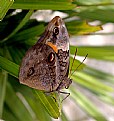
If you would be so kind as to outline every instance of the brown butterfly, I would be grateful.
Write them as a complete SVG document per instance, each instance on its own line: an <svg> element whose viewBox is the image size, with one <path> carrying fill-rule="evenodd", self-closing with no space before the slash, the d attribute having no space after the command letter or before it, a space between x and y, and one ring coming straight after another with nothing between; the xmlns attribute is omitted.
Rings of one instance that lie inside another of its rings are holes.
<svg viewBox="0 0 114 121"><path fill-rule="evenodd" d="M45 92L52 92L56 91L59 93L64 93L69 95L71 93L62 92L61 89L65 88L69 88L69 87L72 82L72 81L69 77L68 79L69 69L69 36L65 25L62 19L58 16L56 16L50 21L45 30L45 31L36 44L29 49L26 53L23 59L20 67L19 78L20 83L24 84L28 86L36 89L41 90Z"/></svg>

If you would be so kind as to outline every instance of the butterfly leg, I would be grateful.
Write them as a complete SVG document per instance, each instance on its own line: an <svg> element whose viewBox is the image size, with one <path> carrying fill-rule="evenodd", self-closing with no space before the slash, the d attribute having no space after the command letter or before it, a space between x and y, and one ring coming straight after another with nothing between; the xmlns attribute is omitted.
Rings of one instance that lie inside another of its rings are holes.
<svg viewBox="0 0 114 121"><path fill-rule="evenodd" d="M67 95L62 99L61 103L62 102L68 97L69 97L70 93L61 91L59 89L58 93L61 94L59 93Z"/></svg>

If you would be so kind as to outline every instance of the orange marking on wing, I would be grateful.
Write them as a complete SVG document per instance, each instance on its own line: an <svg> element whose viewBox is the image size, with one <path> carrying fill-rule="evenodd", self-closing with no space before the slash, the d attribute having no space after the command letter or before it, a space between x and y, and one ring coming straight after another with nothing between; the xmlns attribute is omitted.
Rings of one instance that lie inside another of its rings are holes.
<svg viewBox="0 0 114 121"><path fill-rule="evenodd" d="M53 49L57 54L58 50L56 46L57 45L53 45L51 42L47 42L47 46L48 45L53 48Z"/></svg>

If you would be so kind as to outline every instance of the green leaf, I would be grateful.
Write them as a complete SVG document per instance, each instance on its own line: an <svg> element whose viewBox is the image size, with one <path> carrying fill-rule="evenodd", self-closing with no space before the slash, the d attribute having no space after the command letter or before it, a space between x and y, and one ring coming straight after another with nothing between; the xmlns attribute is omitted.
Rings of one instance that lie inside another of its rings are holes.
<svg viewBox="0 0 114 121"><path fill-rule="evenodd" d="M104 10L100 9L96 9L92 11L90 10L86 10L82 12L81 12L78 14L81 18L95 20L100 20L104 22L109 22L107 21L112 22L114 22L113 18L114 12L114 10ZM114 6L113 5L113 7L114 7Z"/></svg>
<svg viewBox="0 0 114 121"><path fill-rule="evenodd" d="M36 40L34 41L32 41L32 39L39 35L43 33L44 29L44 25L42 24L35 26L28 29L22 31L16 34L12 37L10 39L7 43L17 42L17 41L21 42L25 43L24 42L28 44L29 45L33 44L31 45L35 44ZM24 39L23 37L24 35Z"/></svg>
<svg viewBox="0 0 114 121"><path fill-rule="evenodd" d="M99 95L99 97L102 101L107 103L113 106L114 106L114 97L113 97L109 95L105 96L107 95Z"/></svg>
<svg viewBox="0 0 114 121"><path fill-rule="evenodd" d="M35 90L36 95L37 93L37 98L41 101L43 105L51 117L56 118L56 119L59 118L60 114L57 101L54 100L53 97L47 96L41 91L39 91Z"/></svg>
<svg viewBox="0 0 114 121"><path fill-rule="evenodd" d="M86 21L78 21L74 20L76 21L67 22L66 25L70 34L73 35L82 35L87 34L101 30L102 30L101 26L93 26L89 25Z"/></svg>
<svg viewBox="0 0 114 121"><path fill-rule="evenodd" d="M31 14L32 16L33 10L29 10L29 11L20 23L13 31L10 35L0 42L2 43L6 41L14 35L16 34L14 33L17 33L25 24L30 18Z"/></svg>
<svg viewBox="0 0 114 121"><path fill-rule="evenodd" d="M62 110L61 119L63 121L69 121L64 112Z"/></svg>
<svg viewBox="0 0 114 121"><path fill-rule="evenodd" d="M98 79L104 83L107 82L107 79L109 83L114 84L114 76L108 73L101 71L97 69L92 68L88 66L85 67L87 68L84 68L83 72L86 74L90 75L95 78Z"/></svg>
<svg viewBox="0 0 114 121"><path fill-rule="evenodd" d="M18 78L18 76L19 66L11 61L10 61L5 58L1 56L0 57L0 67L5 70L12 75L17 78Z"/></svg>
<svg viewBox="0 0 114 121"><path fill-rule="evenodd" d="M96 92L104 95L108 95L109 93L114 91L114 89L111 87L103 83L102 83L95 78L90 75L88 75L82 72L78 72L72 76L72 79L77 83L84 87L86 87L88 89L93 90L91 91Z"/></svg>
<svg viewBox="0 0 114 121"><path fill-rule="evenodd" d="M84 19L85 21L85 19L90 21L97 20L104 22L114 22L113 16L114 14L114 3L109 5L107 4L106 6L102 6L101 4L100 8L97 4L97 6L92 5L94 6L86 6L88 7L83 6L78 9L75 9L75 12L78 14L76 15L81 17L81 19Z"/></svg>
<svg viewBox="0 0 114 121"><path fill-rule="evenodd" d="M17 117L15 117L13 113L11 111L10 112L8 108L4 106L3 119L6 121L10 121L8 120L13 121L17 121Z"/></svg>
<svg viewBox="0 0 114 121"><path fill-rule="evenodd" d="M46 111L45 107L43 107L42 103L37 99L36 98L38 97L36 93L35 94L35 90L34 92L32 88L31 90L30 88L26 86L25 88L25 86L21 86L21 88L16 88L16 90L22 93L30 107L32 111L33 116L40 121L50 121L51 119L51 118L47 112Z"/></svg>
<svg viewBox="0 0 114 121"><path fill-rule="evenodd" d="M114 51L113 53L114 49L114 46L92 46L94 47L90 46L79 46L77 47L78 49L78 55L82 56L86 56L84 55L88 54L88 58L93 58L103 60L114 61ZM75 51L75 49L76 47L74 46L70 46L70 52L72 55Z"/></svg>
<svg viewBox="0 0 114 121"><path fill-rule="evenodd" d="M14 0L0 0L0 21L1 21L11 6L13 4Z"/></svg>
<svg viewBox="0 0 114 121"><path fill-rule="evenodd" d="M107 119L99 112L101 111L97 111L99 110L93 105L95 104L91 104L93 103L87 99L83 94L79 92L76 88L72 87L73 88L70 88L72 98L86 111L89 115L98 121L107 121Z"/></svg>
<svg viewBox="0 0 114 121"><path fill-rule="evenodd" d="M7 72L6 71L2 71L0 70L1 71L0 74L0 119L2 119L3 108L4 106L4 102L6 91L7 75Z"/></svg>
<svg viewBox="0 0 114 121"><path fill-rule="evenodd" d="M72 70L71 71L82 70L86 65L84 63L81 63L79 60L77 60L76 59L74 60L74 58L70 57L70 70L72 66ZM74 61L74 62L73 62Z"/></svg>
<svg viewBox="0 0 114 121"><path fill-rule="evenodd" d="M75 3L81 6L82 5L86 5L84 6L89 5L110 5L114 4L114 1L112 0L94 0L96 1L86 0L87 1L83 0L77 0L79 1L75 0L74 0L74 4Z"/></svg>
<svg viewBox="0 0 114 121"><path fill-rule="evenodd" d="M97 80L99 80L101 84L101 87L99 87L100 86L98 82L98 85L96 85L97 83L95 83L95 85L93 86L93 88L91 89L88 87L89 89L92 90L93 92L96 92L94 94L96 94L96 96L98 96L102 101L112 105L111 104L114 105L114 98L112 97L110 92L112 90L112 94L114 91L113 91L114 89L112 87L110 88L110 86L107 85L105 85L108 86L109 89L107 90L107 87L105 88L105 86L103 87L104 84L107 84L107 81L110 85L113 85L114 84L114 76L110 74L101 71L103 71L97 70L87 66L87 65L86 68L83 71L86 75L89 75L90 77L95 78L92 81L95 81L96 82ZM102 89L105 90L105 93L103 93L101 91L99 92L99 91L96 91L96 89L94 90L94 86L96 87L96 86L98 86L98 88L101 90ZM86 77L83 77L83 78L86 78ZM77 75L78 76L78 75ZM88 80L89 81L89 80ZM101 82L102 82L102 83ZM103 88L104 88L104 89ZM112 88L112 89L111 88Z"/></svg>
<svg viewBox="0 0 114 121"><path fill-rule="evenodd" d="M22 121L26 121L24 120L29 121L33 121L33 119L26 106L22 101L24 99L18 99L20 98L16 95L19 95L18 93L16 94L16 93L13 89L9 83L7 83L7 88L6 97L5 101L8 107L11 111L12 112L13 112L15 118L16 116L17 120ZM4 117L7 119L7 116ZM24 113L24 117L23 115ZM21 110L18 110L19 109Z"/></svg>
<svg viewBox="0 0 114 121"><path fill-rule="evenodd" d="M8 50L12 59L14 62L14 63L19 64L20 64L24 55L26 51L26 49L25 48L21 48L18 46L14 46L16 47L11 48L13 47L8 47ZM14 52L14 50L15 50L15 51Z"/></svg>
<svg viewBox="0 0 114 121"><path fill-rule="evenodd" d="M42 9L46 9L57 10L65 10L68 9L66 10L72 9L75 7L74 3L73 5L71 0L63 0L59 1L55 0L41 0L43 1L39 0L35 1L37 0L15 0L15 2L12 6L11 8L16 9L18 8L23 9L38 9L36 10L40 9L38 10Z"/></svg>

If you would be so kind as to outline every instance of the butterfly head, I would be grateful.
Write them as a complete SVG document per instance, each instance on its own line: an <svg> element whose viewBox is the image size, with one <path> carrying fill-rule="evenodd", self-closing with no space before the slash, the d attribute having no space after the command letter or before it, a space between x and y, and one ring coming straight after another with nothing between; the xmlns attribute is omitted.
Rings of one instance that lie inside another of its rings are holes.
<svg viewBox="0 0 114 121"><path fill-rule="evenodd" d="M48 33L48 37L46 41L46 42L49 46L49 43L53 43L51 44L56 45L57 49L61 49L61 48L66 51L67 50L69 49L69 37L64 21L58 16L54 17L51 21L51 23L50 21L46 29L46 33Z"/></svg>

